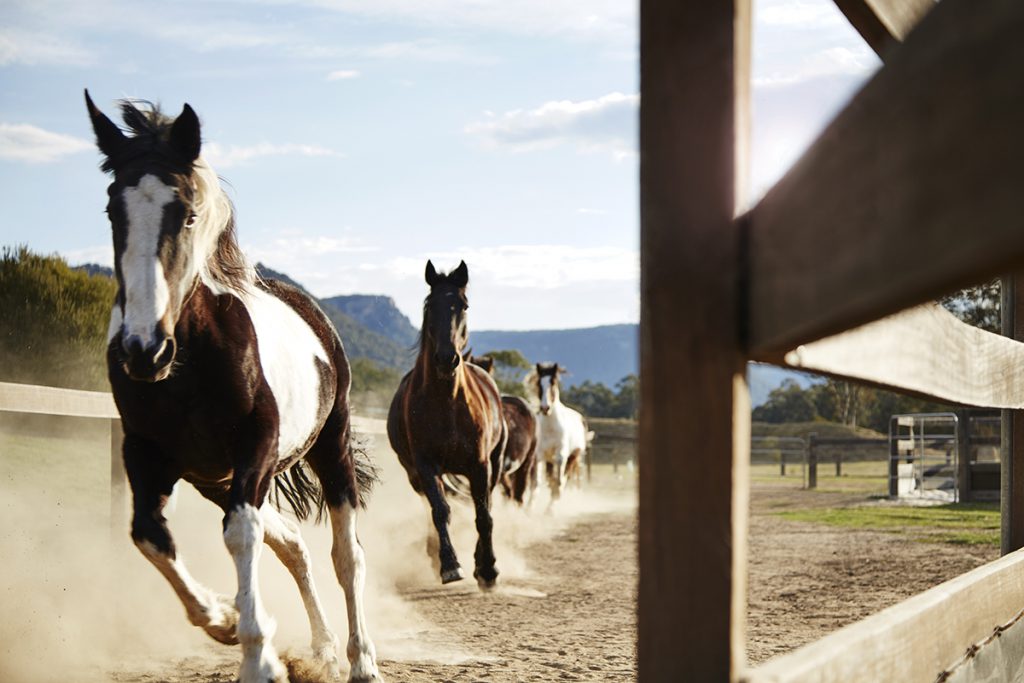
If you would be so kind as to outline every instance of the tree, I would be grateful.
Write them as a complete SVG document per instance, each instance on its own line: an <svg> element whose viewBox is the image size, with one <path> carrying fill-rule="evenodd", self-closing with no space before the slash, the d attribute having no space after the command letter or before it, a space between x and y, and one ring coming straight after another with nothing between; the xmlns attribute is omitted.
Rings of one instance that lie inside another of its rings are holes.
<svg viewBox="0 0 1024 683"><path fill-rule="evenodd" d="M615 400L617 416L633 419L637 419L639 406L639 377L635 374L630 374L620 380L616 383L616 395Z"/></svg>
<svg viewBox="0 0 1024 683"><path fill-rule="evenodd" d="M489 351L483 355L491 358L494 362L494 377L502 394L515 395L527 399L527 391L523 384L523 379L528 371L533 367L529 360L519 351L515 349Z"/></svg>
<svg viewBox="0 0 1024 683"><path fill-rule="evenodd" d="M795 422L807 422L815 420L818 416L815 404L811 399L808 391L804 389L792 379L786 379L780 386L770 392L766 403L754 409L751 416L754 421L774 423Z"/></svg>
<svg viewBox="0 0 1024 683"><path fill-rule="evenodd" d="M965 322L972 325L991 332L999 333L1001 329L1001 314L1000 310L1001 290L1001 282L998 278L989 282L964 289L942 298L940 302L944 307Z"/></svg>
<svg viewBox="0 0 1024 683"><path fill-rule="evenodd" d="M561 393L561 398L563 402L588 416L595 417L617 417L615 407L616 397L612 390L602 383L595 383L588 380L576 386L565 388Z"/></svg>
<svg viewBox="0 0 1024 683"><path fill-rule="evenodd" d="M110 314L117 288L112 278L74 270L60 257L34 254L23 246L18 248L4 247L0 257L0 380L93 390L108 390L105 355Z"/></svg>

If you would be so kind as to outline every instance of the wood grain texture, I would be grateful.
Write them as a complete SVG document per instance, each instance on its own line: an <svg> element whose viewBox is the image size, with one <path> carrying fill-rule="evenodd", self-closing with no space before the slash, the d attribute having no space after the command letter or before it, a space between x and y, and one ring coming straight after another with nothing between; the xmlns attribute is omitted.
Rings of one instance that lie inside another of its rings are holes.
<svg viewBox="0 0 1024 683"><path fill-rule="evenodd" d="M937 304L926 304L840 334L801 346L785 355L785 364L794 368L865 381L881 386L957 404L982 407L1011 408L1024 407L1024 344L964 323Z"/></svg>
<svg viewBox="0 0 1024 683"><path fill-rule="evenodd" d="M641 181L641 409L639 423L640 482L638 667L640 681L728 681L740 672L744 662L746 471L749 443L749 406L737 316L739 235L733 224L736 196L737 123L746 117L736 109L737 83L748 79L742 50L736 44L749 38L749 2L681 3L670 0L641 0L641 109L640 113Z"/></svg>
<svg viewBox="0 0 1024 683"><path fill-rule="evenodd" d="M827 128L811 148L746 217L750 230L749 345L752 358L771 360L772 354L864 323L1009 270L1024 262L1019 188L1024 187L1024 136L1019 133L1024 110L1019 78L1024 69L1024 4L1013 0L991 0L982 12L970 0L945 0L933 9L890 60Z"/></svg>
<svg viewBox="0 0 1024 683"><path fill-rule="evenodd" d="M0 411L46 414L64 416L99 418L120 418L111 394L102 392L85 391L23 384L0 382Z"/></svg>
<svg viewBox="0 0 1024 683"><path fill-rule="evenodd" d="M935 0L834 0L836 5L869 46L884 60L891 49L900 43L929 10L935 6Z"/></svg>
<svg viewBox="0 0 1024 683"><path fill-rule="evenodd" d="M985 639L997 625L1011 620L1024 603L1024 551L1018 551L949 581L788 654L777 657L750 671L740 679L746 683L873 683L880 681L899 681L903 683L933 683L939 673L956 662L969 645Z"/></svg>
<svg viewBox="0 0 1024 683"><path fill-rule="evenodd" d="M1024 547L1024 411L1007 409L1002 412L1001 419L1000 496L1001 518L1001 552L1005 554ZM1001 314L1002 334L1017 341L1024 339L1024 273L1019 272L1001 278Z"/></svg>

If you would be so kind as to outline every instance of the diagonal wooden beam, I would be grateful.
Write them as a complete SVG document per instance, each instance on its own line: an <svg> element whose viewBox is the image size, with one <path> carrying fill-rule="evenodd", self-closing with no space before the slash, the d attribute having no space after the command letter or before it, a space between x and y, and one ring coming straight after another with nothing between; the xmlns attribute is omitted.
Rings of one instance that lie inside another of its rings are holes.
<svg viewBox="0 0 1024 683"><path fill-rule="evenodd" d="M793 368L869 382L873 384L946 402L989 408L1024 408L1024 343L968 325L937 304L925 304L837 335L798 347L785 355L786 364Z"/></svg>
<svg viewBox="0 0 1024 683"><path fill-rule="evenodd" d="M1020 95L1024 61L1024 4L1016 0L990 0L982 9L970 0L944 0L925 17L901 48L827 128L810 149L742 221L748 235L748 345L751 358L777 363L790 348L896 312L953 290L1011 270L1024 262L1024 222L1021 201L1024 178L1024 96Z"/></svg>
<svg viewBox="0 0 1024 683"><path fill-rule="evenodd" d="M834 0L836 5L862 37L883 61L894 46L904 40L909 33L936 4L935 0Z"/></svg>

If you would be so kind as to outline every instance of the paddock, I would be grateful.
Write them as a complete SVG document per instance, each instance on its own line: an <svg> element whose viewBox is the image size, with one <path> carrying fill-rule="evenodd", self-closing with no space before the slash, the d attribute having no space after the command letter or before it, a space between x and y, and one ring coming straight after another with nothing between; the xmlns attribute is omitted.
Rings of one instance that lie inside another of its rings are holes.
<svg viewBox="0 0 1024 683"><path fill-rule="evenodd" d="M923 681L1015 678L1024 631L1017 619L1024 597L1024 413L1024 285L1024 278L1008 274L1024 265L1019 196L1024 101L1018 93L1024 50L1019 34L1024 6L1003 0L980 7L968 1L835 0L884 64L784 177L751 208L745 202L749 116L751 3L675 3L668 0L641 0L641 329L639 671L640 681ZM873 383L954 404L1004 409L1001 469L1002 557L792 653L751 668L747 663L746 623L750 408L744 366L749 359ZM929 301L954 290L1003 274L1003 338L966 325Z"/></svg>

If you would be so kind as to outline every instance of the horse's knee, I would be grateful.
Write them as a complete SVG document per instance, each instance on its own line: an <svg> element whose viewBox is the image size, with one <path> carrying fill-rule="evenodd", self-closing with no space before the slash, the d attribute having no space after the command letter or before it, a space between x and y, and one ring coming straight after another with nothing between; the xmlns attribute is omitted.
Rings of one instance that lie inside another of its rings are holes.
<svg viewBox="0 0 1024 683"><path fill-rule="evenodd" d="M174 558L176 553L175 545L165 522L161 519L136 515L133 519L131 530L131 538L135 545L147 556L153 551Z"/></svg>
<svg viewBox="0 0 1024 683"><path fill-rule="evenodd" d="M264 536L264 527L258 512L252 505L244 504L228 511L224 520L224 541L230 553L234 556L256 552Z"/></svg>

